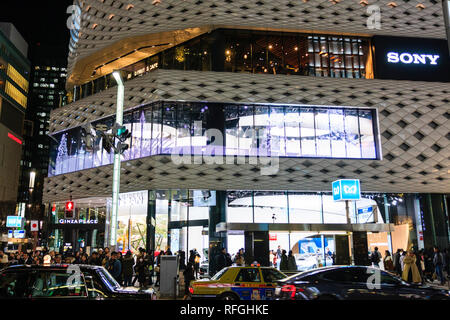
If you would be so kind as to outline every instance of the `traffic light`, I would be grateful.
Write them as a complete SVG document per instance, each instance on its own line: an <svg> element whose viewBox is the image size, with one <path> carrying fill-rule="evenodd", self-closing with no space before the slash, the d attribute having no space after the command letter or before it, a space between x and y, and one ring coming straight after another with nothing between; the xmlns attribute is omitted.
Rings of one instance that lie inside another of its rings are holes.
<svg viewBox="0 0 450 320"><path fill-rule="evenodd" d="M68 219L73 219L74 217L74 202L72 201L67 201L65 204L65 218Z"/></svg>
<svg viewBox="0 0 450 320"><path fill-rule="evenodd" d="M93 146L93 140L94 136L92 133L92 129L93 131L92 125L89 123L81 127L81 138L85 145L85 150L88 152L93 152L94 147Z"/></svg>
<svg viewBox="0 0 450 320"><path fill-rule="evenodd" d="M123 142L125 141L131 137L131 133L129 131L125 126L122 126L118 128L117 132L117 136L120 141Z"/></svg>
<svg viewBox="0 0 450 320"><path fill-rule="evenodd" d="M127 144L126 144L119 142L117 146L117 153L122 154L127 150L129 149L129 145Z"/></svg>

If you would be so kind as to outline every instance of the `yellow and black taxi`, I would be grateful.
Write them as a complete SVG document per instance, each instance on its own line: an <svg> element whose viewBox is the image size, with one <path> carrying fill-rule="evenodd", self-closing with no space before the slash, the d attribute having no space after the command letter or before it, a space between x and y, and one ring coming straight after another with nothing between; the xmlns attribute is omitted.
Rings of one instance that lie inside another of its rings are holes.
<svg viewBox="0 0 450 320"><path fill-rule="evenodd" d="M277 281L281 280L287 277L286 275L275 268L271 267L261 267L258 265L250 266L233 266L224 268L208 280L191 281L189 292L192 299L206 299L211 298L225 300L272 300L274 297L275 289L277 285Z"/></svg>

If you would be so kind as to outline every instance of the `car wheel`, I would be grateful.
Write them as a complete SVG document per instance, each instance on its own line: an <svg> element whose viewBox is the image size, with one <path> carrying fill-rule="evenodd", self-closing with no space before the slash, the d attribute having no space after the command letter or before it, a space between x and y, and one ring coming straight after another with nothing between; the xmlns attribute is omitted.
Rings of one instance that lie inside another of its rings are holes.
<svg viewBox="0 0 450 320"><path fill-rule="evenodd" d="M239 299L235 294L231 293L225 293L220 296L221 301L222 300L239 300Z"/></svg>
<svg viewBox="0 0 450 320"><path fill-rule="evenodd" d="M315 299L318 300L337 300L334 296L330 295L322 295L320 296L319 296Z"/></svg>

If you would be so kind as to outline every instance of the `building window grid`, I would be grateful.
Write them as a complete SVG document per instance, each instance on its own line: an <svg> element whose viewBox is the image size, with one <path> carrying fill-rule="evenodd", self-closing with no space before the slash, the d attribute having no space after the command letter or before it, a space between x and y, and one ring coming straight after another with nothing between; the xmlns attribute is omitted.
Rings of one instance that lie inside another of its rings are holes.
<svg viewBox="0 0 450 320"><path fill-rule="evenodd" d="M361 58L363 51L360 47L362 40L359 38L348 36L320 36L312 34L308 35L295 34L290 37L295 38L297 50L297 59L299 67L298 74L317 76L336 77L336 74L349 78L360 78L363 76ZM204 64L202 60L196 64L192 62L194 54L189 54L188 60L183 50L183 67L181 67L181 63L175 64L176 58L175 50L178 48L184 48L194 44L199 48L192 47L192 52L198 48L208 51L208 56L210 56L210 50L203 49L206 42L204 36L199 39L195 38L162 52L158 53L151 57L137 62L123 69L123 72L130 73L123 78L129 80L142 75L144 73L134 74L137 72L125 71L136 65L144 63L145 73L152 71L149 64L154 64L155 57L159 60L158 67L165 69L198 70L209 71L204 69ZM270 73L269 64L269 42L268 40L270 36L279 38L282 53L280 60L283 67L285 66L285 44L290 36L287 32L280 35L276 34L263 34L252 32L249 37L250 43L250 57L252 73L258 73L255 58L255 39L263 37L265 42L264 49L264 69ZM97 79L75 87L73 97L70 95L68 103L78 100L99 92L115 85L112 80L110 73ZM303 68L301 58L301 39L304 39L305 43L311 49L307 49L307 54L312 55L306 69L302 72ZM340 67L336 67L331 60L331 51L330 44L339 44L343 50L342 53L333 53L333 55L342 59L342 63ZM232 60L235 72L238 71L236 51ZM347 62L346 43L349 44L351 63ZM212 59L208 57L209 64L211 67ZM203 53L200 51L200 59L203 59ZM323 46L325 47L325 51L320 55ZM355 61L357 55L357 61L358 67L355 66ZM200 62L201 67L195 67ZM323 54L327 63L324 63ZM193 64L194 68L190 68Z"/></svg>

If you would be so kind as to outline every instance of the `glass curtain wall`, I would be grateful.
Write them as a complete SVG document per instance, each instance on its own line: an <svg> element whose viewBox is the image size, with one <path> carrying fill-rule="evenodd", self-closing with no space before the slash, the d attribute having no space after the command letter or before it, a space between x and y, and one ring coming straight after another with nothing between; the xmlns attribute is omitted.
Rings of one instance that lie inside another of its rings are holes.
<svg viewBox="0 0 450 320"><path fill-rule="evenodd" d="M206 71L284 74L347 78L373 78L369 39L345 36L320 35L242 30L220 29L208 34L200 36L130 65L121 70L125 81L144 75L158 68L168 69ZM74 88L74 94L69 94L68 103L102 91L116 85L111 75L107 75ZM224 48L223 52L216 51L218 47Z"/></svg>
<svg viewBox="0 0 450 320"><path fill-rule="evenodd" d="M149 105L124 113L124 124L133 135L126 141L131 147L122 155L125 161L154 155L169 154L191 155L212 154L207 146L211 143L205 134L207 129L217 125L214 121L214 115L224 112L223 129L224 140L222 145L214 146L215 154L251 156L305 157L361 159L377 159L379 155L376 142L376 115L374 109L341 108L337 107L249 105L239 104L213 104L162 102ZM80 127L53 136L59 142L52 147L51 159L49 167L49 176L112 164L113 154L102 149L102 138L94 138L94 152L88 152L81 137ZM93 123L112 126L114 119L110 117Z"/></svg>

